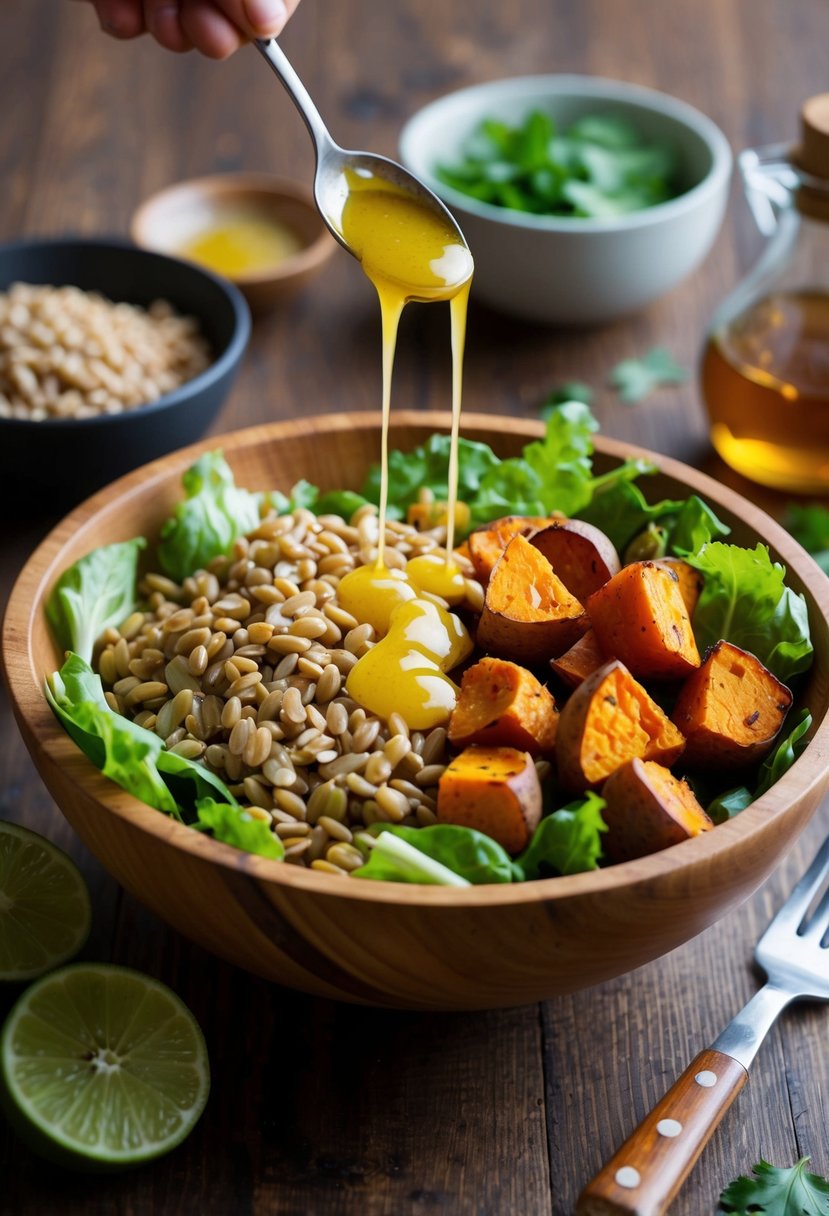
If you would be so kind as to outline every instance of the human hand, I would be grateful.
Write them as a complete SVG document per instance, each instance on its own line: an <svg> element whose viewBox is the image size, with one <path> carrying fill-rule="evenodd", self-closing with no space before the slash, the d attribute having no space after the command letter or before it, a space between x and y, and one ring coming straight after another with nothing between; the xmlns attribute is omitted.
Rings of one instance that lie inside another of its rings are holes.
<svg viewBox="0 0 829 1216"><path fill-rule="evenodd" d="M210 58L224 59L250 39L272 37L279 34L300 0L91 0L103 30L112 36L121 39L131 39L147 32L162 46L172 51L183 52L194 48Z"/></svg>

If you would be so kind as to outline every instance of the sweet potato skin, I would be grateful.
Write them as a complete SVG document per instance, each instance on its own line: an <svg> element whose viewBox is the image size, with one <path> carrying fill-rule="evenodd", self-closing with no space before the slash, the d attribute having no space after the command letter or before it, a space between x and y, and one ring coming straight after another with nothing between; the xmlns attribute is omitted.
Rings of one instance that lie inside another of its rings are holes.
<svg viewBox="0 0 829 1216"><path fill-rule="evenodd" d="M668 767L682 755L685 744L682 734L620 660L611 660L591 675L573 692L560 713L556 749L559 782L565 790L575 793L600 788L613 771L632 758L656 760Z"/></svg>
<svg viewBox="0 0 829 1216"><path fill-rule="evenodd" d="M477 645L485 651L530 666L539 665L568 649L587 629L589 622L584 608L561 583L544 557L522 534L517 534L509 543L493 569L487 588L476 637Z"/></svg>
<svg viewBox="0 0 829 1216"><path fill-rule="evenodd" d="M607 662L608 658L600 648L594 631L590 628L565 652L557 658L551 660L550 667L568 688L575 688Z"/></svg>
<svg viewBox="0 0 829 1216"><path fill-rule="evenodd" d="M580 520L566 519L552 521L532 534L529 540L548 560L557 576L576 599L583 603L621 569L621 565L618 553L609 538L595 526Z"/></svg>
<svg viewBox="0 0 829 1216"><path fill-rule="evenodd" d="M510 661L492 657L485 657L464 672L456 705L450 717L448 731L449 742L462 749L470 745L512 747L535 756L551 754L554 749L558 723L558 710L552 694L531 672Z"/></svg>
<svg viewBox="0 0 829 1216"><path fill-rule="evenodd" d="M529 534L551 522L545 517L506 516L472 530L467 539L470 554L478 579L486 585L497 562L512 538L519 534Z"/></svg>
<svg viewBox="0 0 829 1216"><path fill-rule="evenodd" d="M606 781L601 792L606 804L602 816L608 830L602 839L603 851L607 860L617 864L656 852L709 830L715 826L697 800L689 785L656 762L634 758L621 765Z"/></svg>
<svg viewBox="0 0 829 1216"><path fill-rule="evenodd" d="M782 726L792 701L792 694L755 656L728 642L719 641L707 654L700 668L689 677L682 686L671 717L686 737L685 760L688 766L727 770L744 768L761 760L771 748Z"/></svg>
<svg viewBox="0 0 829 1216"><path fill-rule="evenodd" d="M642 561L629 564L589 598L586 608L601 649L621 659L635 677L659 679L683 679L700 665L700 659L687 610L677 580L671 572L651 561Z"/></svg>
<svg viewBox="0 0 829 1216"><path fill-rule="evenodd" d="M439 780L437 807L438 822L473 828L493 838L511 855L519 854L527 845L541 818L542 798L540 783L532 757L528 753L512 748L489 748L469 747L453 759Z"/></svg>

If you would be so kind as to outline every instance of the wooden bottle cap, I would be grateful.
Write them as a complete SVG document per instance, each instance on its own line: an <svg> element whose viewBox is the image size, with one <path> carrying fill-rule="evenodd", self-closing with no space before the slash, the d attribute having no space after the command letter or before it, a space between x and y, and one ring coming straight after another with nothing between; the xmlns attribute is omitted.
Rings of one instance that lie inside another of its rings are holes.
<svg viewBox="0 0 829 1216"><path fill-rule="evenodd" d="M792 163L815 181L811 184L803 183L796 192L796 206L801 213L823 222L829 221L829 92L809 98L803 105L801 111L801 130L800 143L791 156Z"/></svg>
<svg viewBox="0 0 829 1216"><path fill-rule="evenodd" d="M801 133L800 144L794 154L793 159L799 168L814 177L829 180L829 92L811 98L804 103L801 110Z"/></svg>

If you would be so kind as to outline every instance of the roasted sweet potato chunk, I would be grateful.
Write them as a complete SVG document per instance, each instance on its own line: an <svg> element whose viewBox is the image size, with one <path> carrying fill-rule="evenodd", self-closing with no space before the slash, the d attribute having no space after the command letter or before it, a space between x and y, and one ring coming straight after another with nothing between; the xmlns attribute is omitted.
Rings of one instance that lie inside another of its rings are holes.
<svg viewBox="0 0 829 1216"><path fill-rule="evenodd" d="M792 694L755 656L725 641L719 641L708 653L701 667L684 682L671 717L686 737L685 762L692 767L735 769L755 763L768 752L781 728L792 701Z"/></svg>
<svg viewBox="0 0 829 1216"><path fill-rule="evenodd" d="M619 767L605 782L601 793L607 804L601 814L608 829L602 840L604 856L614 863L630 860L656 852L706 831L714 826L687 783L677 778L664 766L656 762L634 758Z"/></svg>
<svg viewBox="0 0 829 1216"><path fill-rule="evenodd" d="M475 640L484 651L530 665L543 663L567 650L587 628L589 623L584 608L557 577L545 557L523 535L517 534L509 543L493 569L486 592L485 601Z"/></svg>
<svg viewBox="0 0 829 1216"><path fill-rule="evenodd" d="M467 539L471 557L478 578L486 585L494 567L511 539L518 534L528 534L544 526L551 521L546 517L506 516L473 530Z"/></svg>
<svg viewBox="0 0 829 1216"><path fill-rule="evenodd" d="M559 780L566 790L578 793L601 786L608 776L628 760L636 757L660 762L669 767L683 753L684 739L680 731L619 660L611 660L585 680L572 694L560 713L556 746Z"/></svg>
<svg viewBox="0 0 829 1216"><path fill-rule="evenodd" d="M552 694L526 669L514 663L499 658L485 657L464 672L456 705L450 717L448 732L450 742L459 748L471 745L513 747L535 756L553 752L558 723L558 711Z"/></svg>
<svg viewBox="0 0 829 1216"><path fill-rule="evenodd" d="M591 624L602 649L620 659L635 677L668 679L685 677L699 666L700 660L688 613L677 579L673 573L651 561L630 563L589 598L587 606Z"/></svg>
<svg viewBox="0 0 829 1216"><path fill-rule="evenodd" d="M654 560L656 565L666 569L675 576L690 619L693 614L704 584L704 579L701 573L683 559L676 557L665 557Z"/></svg>
<svg viewBox="0 0 829 1216"><path fill-rule="evenodd" d="M551 660L550 666L563 682L572 688L576 687L606 662L609 656L605 656L598 644L595 632L590 628L571 647L558 658Z"/></svg>
<svg viewBox="0 0 829 1216"><path fill-rule="evenodd" d="M529 753L512 748L489 748L469 747L452 760L439 780L437 811L438 821L476 829L496 840L509 854L517 854L526 847L541 817L542 799L540 784L533 760Z"/></svg>
<svg viewBox="0 0 829 1216"><path fill-rule="evenodd" d="M615 548L607 536L592 524L578 520L564 519L550 522L531 535L530 541L549 561L555 573L571 593L582 603L620 570L620 560Z"/></svg>

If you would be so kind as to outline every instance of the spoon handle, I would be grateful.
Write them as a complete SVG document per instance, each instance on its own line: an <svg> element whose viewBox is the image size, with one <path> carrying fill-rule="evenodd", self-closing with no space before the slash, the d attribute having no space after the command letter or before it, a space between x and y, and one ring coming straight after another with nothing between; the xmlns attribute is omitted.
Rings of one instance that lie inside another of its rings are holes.
<svg viewBox="0 0 829 1216"><path fill-rule="evenodd" d="M266 40L255 40L254 44L277 76L298 109L310 133L315 146L318 163L322 160L325 153L336 146L311 97L301 80L275 39L271 38Z"/></svg>
<svg viewBox="0 0 829 1216"><path fill-rule="evenodd" d="M744 1066L727 1054L709 1048L700 1054L626 1142L580 1195L577 1207L578 1216L662 1216L723 1116L746 1082L748 1074Z"/></svg>

